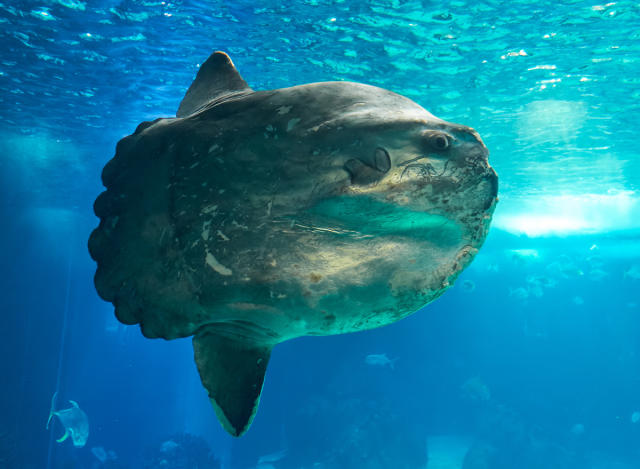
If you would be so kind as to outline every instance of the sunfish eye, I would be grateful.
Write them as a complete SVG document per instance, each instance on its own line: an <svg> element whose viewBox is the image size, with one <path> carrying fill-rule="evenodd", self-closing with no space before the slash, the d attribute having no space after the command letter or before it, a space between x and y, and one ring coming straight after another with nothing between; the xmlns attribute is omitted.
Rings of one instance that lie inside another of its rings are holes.
<svg viewBox="0 0 640 469"><path fill-rule="evenodd" d="M429 146L437 151L443 151L449 149L451 137L445 133L438 131L428 130L423 132L423 136L427 142Z"/></svg>
<svg viewBox="0 0 640 469"><path fill-rule="evenodd" d="M388 172L391 167L391 163L390 158L388 152L384 148L378 147L375 151L375 156L374 160L376 169L384 173Z"/></svg>

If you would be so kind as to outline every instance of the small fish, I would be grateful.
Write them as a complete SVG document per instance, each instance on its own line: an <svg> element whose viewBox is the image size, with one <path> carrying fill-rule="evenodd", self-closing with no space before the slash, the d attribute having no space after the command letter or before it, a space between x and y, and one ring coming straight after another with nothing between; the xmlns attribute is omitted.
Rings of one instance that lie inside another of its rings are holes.
<svg viewBox="0 0 640 469"><path fill-rule="evenodd" d="M602 280L609 275L609 273L601 269L595 269L590 271L589 276L591 280L596 281L600 281Z"/></svg>
<svg viewBox="0 0 640 469"><path fill-rule="evenodd" d="M541 298L544 294L543 288L537 285L534 285L529 288L529 295L530 297Z"/></svg>
<svg viewBox="0 0 640 469"><path fill-rule="evenodd" d="M107 459L107 454L103 446L99 446L97 447L92 447L91 450L92 454L102 463L104 463Z"/></svg>
<svg viewBox="0 0 640 469"><path fill-rule="evenodd" d="M631 415L630 419L633 424L638 423L640 420L640 412L636 411L634 411Z"/></svg>
<svg viewBox="0 0 640 469"><path fill-rule="evenodd" d="M476 285L473 281L469 280L464 280L466 281L462 282L462 288L464 292L470 293L474 291L476 287Z"/></svg>
<svg viewBox="0 0 640 469"><path fill-rule="evenodd" d="M486 271L488 272L497 273L500 271L500 267L499 264L494 263L486 266Z"/></svg>
<svg viewBox="0 0 640 469"><path fill-rule="evenodd" d="M460 388L463 399L473 402L485 402L491 400L491 393L489 388L478 376L467 379Z"/></svg>
<svg viewBox="0 0 640 469"><path fill-rule="evenodd" d="M75 401L69 400L72 407L65 409L55 410L55 404L57 393L56 391L52 398L50 411L46 427L47 431L53 416L56 416L65 428L65 432L63 436L55 441L59 443L63 442L70 436L75 447L82 447L85 445L89 435L89 422L87 414L83 411Z"/></svg>
<svg viewBox="0 0 640 469"><path fill-rule="evenodd" d="M102 463L104 463L109 460L116 460L117 456L115 452L111 450L106 450L101 445L97 447L92 447L91 450L92 454Z"/></svg>
<svg viewBox="0 0 640 469"><path fill-rule="evenodd" d="M639 280L640 278L640 266L636 264L633 264L629 269L624 272L624 278L629 278L633 280Z"/></svg>
<svg viewBox="0 0 640 469"><path fill-rule="evenodd" d="M556 280L547 276L541 275L530 275L526 278L527 283L535 286L549 288L554 287L558 284Z"/></svg>
<svg viewBox="0 0 640 469"><path fill-rule="evenodd" d="M580 269L570 257L566 255L560 255L557 259L546 266L547 272L554 276L561 277L566 279L570 278L583 276L584 272Z"/></svg>
<svg viewBox="0 0 640 469"><path fill-rule="evenodd" d="M510 250L512 258L515 262L520 264L529 262L533 260L538 260L540 257L538 250L532 249L514 249Z"/></svg>
<svg viewBox="0 0 640 469"><path fill-rule="evenodd" d="M385 353L382 354L371 354L366 356L365 360L366 364L374 366L380 366L382 367L389 366L393 371L395 363L399 358L389 359Z"/></svg>
<svg viewBox="0 0 640 469"><path fill-rule="evenodd" d="M598 269L602 268L605 264L605 263L602 257L598 255L593 255L595 256L590 256L586 258L586 261L591 269Z"/></svg>
<svg viewBox="0 0 640 469"><path fill-rule="evenodd" d="M515 298L519 300L526 300L529 296L529 292L526 288L522 287L518 287L514 289L510 288L509 295L510 296Z"/></svg>
<svg viewBox="0 0 640 469"><path fill-rule="evenodd" d="M279 461L285 457L287 453L287 449L285 448L276 452L264 455L259 457L258 462L258 467L265 465L269 463L273 463Z"/></svg>
<svg viewBox="0 0 640 469"><path fill-rule="evenodd" d="M172 452L177 448L180 446L177 443L172 440L168 440L164 442L163 442L161 446L160 451L164 453L171 452Z"/></svg>
<svg viewBox="0 0 640 469"><path fill-rule="evenodd" d="M585 431L585 429L584 425L580 423L575 423L571 428L571 433L577 436L578 436L582 435Z"/></svg>

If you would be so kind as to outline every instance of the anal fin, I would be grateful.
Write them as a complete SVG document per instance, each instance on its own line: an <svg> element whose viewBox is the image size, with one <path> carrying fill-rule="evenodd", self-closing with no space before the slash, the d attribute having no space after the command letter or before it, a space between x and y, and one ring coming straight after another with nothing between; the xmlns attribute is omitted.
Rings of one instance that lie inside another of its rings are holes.
<svg viewBox="0 0 640 469"><path fill-rule="evenodd" d="M193 338L195 359L202 383L209 393L209 397L217 416L225 430L234 436L240 436L247 431L256 413L272 346L216 333L214 325L199 331Z"/></svg>

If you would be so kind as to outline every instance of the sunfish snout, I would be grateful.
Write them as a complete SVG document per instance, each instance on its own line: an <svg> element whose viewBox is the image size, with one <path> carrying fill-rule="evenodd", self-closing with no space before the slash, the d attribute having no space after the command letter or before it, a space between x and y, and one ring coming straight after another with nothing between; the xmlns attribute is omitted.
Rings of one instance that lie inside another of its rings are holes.
<svg viewBox="0 0 640 469"><path fill-rule="evenodd" d="M483 179L488 187L486 197L485 208L490 207L497 198L498 188L498 176L495 170L488 162L489 150L476 130L470 127L458 125L458 133L468 138L469 146L465 149L466 155L465 154L466 161L471 167L472 172L477 172L481 174L481 179Z"/></svg>
<svg viewBox="0 0 640 469"><path fill-rule="evenodd" d="M389 178L397 185L392 185L393 190L403 192L405 197L393 197L400 203L412 205L415 209L428 212L458 215L469 210L490 211L497 199L498 177L488 160L489 151L478 132L470 127L444 121L440 121L418 130L418 140L413 140L415 146L400 156L396 170Z"/></svg>
<svg viewBox="0 0 640 469"><path fill-rule="evenodd" d="M479 134L475 129L466 126L454 124L453 133L454 137L458 143L457 148L454 153L465 179L476 185L478 194L483 200L483 209L487 209L493 205L497 198L498 188L498 177L496 172L491 166L488 161L489 151Z"/></svg>

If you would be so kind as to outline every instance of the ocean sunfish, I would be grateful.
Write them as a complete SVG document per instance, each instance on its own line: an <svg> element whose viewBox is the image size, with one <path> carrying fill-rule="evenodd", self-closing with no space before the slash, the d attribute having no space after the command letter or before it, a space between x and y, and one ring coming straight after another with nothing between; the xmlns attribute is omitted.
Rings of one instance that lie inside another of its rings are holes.
<svg viewBox="0 0 640 469"><path fill-rule="evenodd" d="M65 432L63 436L56 440L59 443L63 442L70 436L75 447L82 447L85 445L89 435L89 422L87 414L83 411L75 401L69 400L71 407L66 409L55 410L55 403L57 396L57 392L55 392L52 398L50 411L46 426L47 431L53 416L56 416L65 428Z"/></svg>
<svg viewBox="0 0 640 469"><path fill-rule="evenodd" d="M114 158L106 164L101 176L106 189L95 201L94 210L101 222L89 238L89 252L98 265L94 282L100 297L114 304L116 317L125 324L139 324L145 337L170 339L192 336L199 374L223 428L236 437L246 432L255 414L272 348L279 343L299 336L339 334L379 327L402 319L443 294L474 257L486 238L497 199L498 179L487 158L489 152L474 129L440 120L409 99L385 89L352 82L323 82L265 91L251 90L225 53L215 52L203 63L174 117L141 123L133 134L119 141Z"/></svg>

